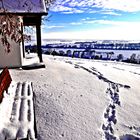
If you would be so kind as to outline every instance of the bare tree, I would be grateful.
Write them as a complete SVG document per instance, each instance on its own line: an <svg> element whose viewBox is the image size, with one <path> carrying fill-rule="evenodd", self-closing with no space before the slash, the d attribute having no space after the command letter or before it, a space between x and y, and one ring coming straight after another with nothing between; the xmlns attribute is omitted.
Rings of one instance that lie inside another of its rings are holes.
<svg viewBox="0 0 140 140"><path fill-rule="evenodd" d="M118 56L117 54L117 59L118 61L122 61L124 58L123 54L119 54Z"/></svg>
<svg viewBox="0 0 140 140"><path fill-rule="evenodd" d="M140 54L138 54L136 60L139 65L140 63Z"/></svg>
<svg viewBox="0 0 140 140"><path fill-rule="evenodd" d="M48 11L49 9L56 1L57 0L44 0L45 2L45 4Z"/></svg>
<svg viewBox="0 0 140 140"><path fill-rule="evenodd" d="M130 62L134 63L136 60L136 54L134 52L130 57Z"/></svg>

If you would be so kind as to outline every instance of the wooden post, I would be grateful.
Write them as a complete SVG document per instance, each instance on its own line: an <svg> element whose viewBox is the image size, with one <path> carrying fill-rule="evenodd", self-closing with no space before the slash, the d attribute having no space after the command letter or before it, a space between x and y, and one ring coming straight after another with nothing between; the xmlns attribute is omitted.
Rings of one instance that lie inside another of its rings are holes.
<svg viewBox="0 0 140 140"><path fill-rule="evenodd" d="M37 51L40 63L41 62L43 62L42 55L41 42L41 25L39 23L37 26L36 24L36 28L37 42Z"/></svg>

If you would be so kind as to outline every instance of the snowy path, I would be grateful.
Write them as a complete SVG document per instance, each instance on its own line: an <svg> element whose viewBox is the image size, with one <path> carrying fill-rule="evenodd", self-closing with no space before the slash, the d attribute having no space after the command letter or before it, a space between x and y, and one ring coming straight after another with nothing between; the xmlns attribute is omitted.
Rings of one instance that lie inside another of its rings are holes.
<svg viewBox="0 0 140 140"><path fill-rule="evenodd" d="M73 64L75 68L82 68L82 69L87 71L98 77L98 79L103 81L107 83L108 83L108 88L106 89L106 93L108 96L109 100L109 104L105 109L103 116L103 124L101 128L104 134L103 139L108 140L114 140L119 139L118 136L115 136L114 127L117 123L117 118L118 120L116 113L117 115L117 106L120 106L121 108L121 101L120 99L121 93L119 92L121 87L122 88L128 89L131 88L129 85L125 85L118 83L116 83L110 80L104 76L103 75L102 73L95 69L97 68L93 67L89 67L93 65L90 64L88 65L84 63L79 62L65 61L66 63ZM126 135L121 138L122 140L129 139L140 139L140 137L138 138L137 136L131 135L126 134ZM118 70L125 71L127 70L129 72L138 75L140 75L140 73L127 69L120 68L118 67L112 66L112 68L114 68ZM138 136L140 136L140 127L139 127L136 129L134 125L133 130L136 130ZM131 128L132 130L132 127Z"/></svg>
<svg viewBox="0 0 140 140"><path fill-rule="evenodd" d="M117 138L114 134L114 130L113 126L117 123L116 108L116 106L120 106L121 104L121 102L119 96L120 96L119 93L119 88L121 88L121 87L129 89L130 87L129 85L125 85L118 83L116 83L110 80L103 76L103 74L102 74L98 71L94 67L90 68L86 66L81 64L82 65L78 64L74 64L75 66L75 68L81 68L98 77L98 79L103 81L107 83L108 83L108 87L106 91L106 92L108 95L110 100L109 104L105 109L105 111L103 117L104 117L103 121L104 121L102 126L102 130L104 134L104 138L103 139L105 138L107 140L116 140ZM73 63L69 61L68 63L72 64Z"/></svg>

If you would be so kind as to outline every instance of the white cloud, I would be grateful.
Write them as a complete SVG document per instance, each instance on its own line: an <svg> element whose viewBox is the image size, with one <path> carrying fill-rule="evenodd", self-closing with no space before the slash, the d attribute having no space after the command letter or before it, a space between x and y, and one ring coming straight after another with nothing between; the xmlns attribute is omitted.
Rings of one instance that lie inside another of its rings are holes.
<svg viewBox="0 0 140 140"><path fill-rule="evenodd" d="M83 13L85 11L77 9L73 9L73 12L76 13Z"/></svg>
<svg viewBox="0 0 140 140"><path fill-rule="evenodd" d="M85 17L87 18L83 18L82 21L85 21L90 20L95 18Z"/></svg>
<svg viewBox="0 0 140 140"><path fill-rule="evenodd" d="M77 7L75 6L80 7L88 7L93 5L94 3L94 1L92 0L83 0L85 1L81 0L72 0L71 2L67 3L68 5L72 7Z"/></svg>
<svg viewBox="0 0 140 140"><path fill-rule="evenodd" d="M112 21L110 24L117 25L119 26L114 26L102 29L97 29L81 31L62 32L58 32L44 33L43 36L45 38L53 39L57 39L61 37L63 39L112 39L117 40L115 39L126 40L140 40L140 27L139 29L140 23L138 22L130 22L132 23L126 22L116 22L116 23ZM107 24L107 21L99 21L106 24ZM109 21L108 22L109 24Z"/></svg>
<svg viewBox="0 0 140 140"><path fill-rule="evenodd" d="M61 13L65 14L73 14L75 12L71 11L66 11Z"/></svg>
<svg viewBox="0 0 140 140"><path fill-rule="evenodd" d="M82 10L72 7L65 6L65 5L58 4L56 5L52 7L51 6L51 11L57 12L61 12L65 14L79 13L82 13L85 12L81 9Z"/></svg>
<svg viewBox="0 0 140 140"><path fill-rule="evenodd" d="M55 26L46 26L44 27L50 29L57 28L63 28L65 26L59 26L53 25Z"/></svg>
<svg viewBox="0 0 140 140"><path fill-rule="evenodd" d="M125 27L129 26L134 27L132 26L139 27L140 26L140 22L134 22L130 21L132 22L124 21L120 21L106 20L98 20L91 18L84 18L86 19L82 19L80 23L79 21L78 23L85 24L98 24L105 25L120 26L125 26L123 27L127 26Z"/></svg>
<svg viewBox="0 0 140 140"><path fill-rule="evenodd" d="M140 11L140 0L95 0L95 6L93 7L98 7L106 9L110 9L119 10L127 12L133 12Z"/></svg>
<svg viewBox="0 0 140 140"><path fill-rule="evenodd" d="M80 25L84 23L81 22L71 22L70 25Z"/></svg>
<svg viewBox="0 0 140 140"><path fill-rule="evenodd" d="M93 23L101 24L108 25L116 26L125 27L123 28L128 27L129 27L133 28L138 27L140 26L140 22L132 22L124 21L120 21L106 20L94 20ZM91 22L92 24L92 21Z"/></svg>
<svg viewBox="0 0 140 140"><path fill-rule="evenodd" d="M91 10L91 9L87 12L93 14L97 13L97 11Z"/></svg>
<svg viewBox="0 0 140 140"><path fill-rule="evenodd" d="M116 13L111 11L107 12L102 12L102 14L107 15L120 16L122 15L120 13Z"/></svg>
<svg viewBox="0 0 140 140"><path fill-rule="evenodd" d="M57 12L70 11L73 9L71 8L66 6L60 5L56 5L52 7L51 10L52 11Z"/></svg>
<svg viewBox="0 0 140 140"><path fill-rule="evenodd" d="M103 26L105 25L109 25L110 27L114 27L112 26L117 27L117 26L119 27L123 27L121 26L125 27L129 27L133 28L134 27L138 27L140 26L140 22L136 22L132 21L134 22L130 21L132 22L128 21L122 21L108 20L102 19L104 20L97 20L94 18L87 17L80 20L81 21L66 23L67 24L61 23L61 25L51 25L51 26L49 25L45 26L47 25L43 25L42 28L46 28L50 29L55 28L63 28L70 25L83 25L92 27L90 26L95 25L99 25L99 24Z"/></svg>
<svg viewBox="0 0 140 140"><path fill-rule="evenodd" d="M62 5L70 2L72 0L61 0L60 4L62 4Z"/></svg>
<svg viewBox="0 0 140 140"><path fill-rule="evenodd" d="M132 0L134 1L130 0L117 0L113 1L109 0L107 3L107 0L104 4L103 2L103 6L104 8L113 9L119 10L127 12L133 12L140 11L140 0Z"/></svg>
<svg viewBox="0 0 140 140"><path fill-rule="evenodd" d="M78 2L79 4L78 0L76 1L77 0L73 0L67 4L71 7L73 7L78 6Z"/></svg>
<svg viewBox="0 0 140 140"><path fill-rule="evenodd" d="M79 13L83 13L84 11L73 8L71 10L65 11L61 13L68 14Z"/></svg>
<svg viewBox="0 0 140 140"><path fill-rule="evenodd" d="M75 8L75 10L76 8L78 13L78 10L79 10L83 11L84 9L81 8L89 8L89 10L85 10L86 13L87 12L93 13L97 12L93 9L96 8L101 8L105 10L111 9L112 10L118 10L128 12L139 12L140 10L140 0L57 0L56 3L56 5L50 10L55 11L64 11L71 12L71 9ZM112 14L110 11L110 14L114 15L118 15L112 11ZM79 8L77 9L77 6ZM92 10L91 8L92 6ZM108 13L109 15L109 12Z"/></svg>

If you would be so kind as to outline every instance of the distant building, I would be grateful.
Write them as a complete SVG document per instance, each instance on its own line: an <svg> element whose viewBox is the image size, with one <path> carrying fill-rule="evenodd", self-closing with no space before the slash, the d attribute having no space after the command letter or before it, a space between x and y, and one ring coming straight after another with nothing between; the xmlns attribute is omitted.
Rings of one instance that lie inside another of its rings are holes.
<svg viewBox="0 0 140 140"><path fill-rule="evenodd" d="M23 31L23 27L26 26L36 26L37 45L37 52L40 62L44 61L42 60L41 41L41 18L43 15L47 15L44 0L4 0L1 2L0 3L1 10L4 6L4 8L6 11L6 12L2 10L0 11L0 16L5 16L9 14L18 16L19 18L20 16L20 21L16 21L19 22L20 22L20 26L22 33ZM9 39L10 45L13 47L9 48L12 50L8 53L5 52L5 48L3 46L1 42L0 45L0 68L2 68L6 66L9 67L20 67L23 65L23 61L25 57L25 52L24 39L22 39L21 43L18 43L14 42L10 37ZM2 38L1 34L0 36L0 40Z"/></svg>

